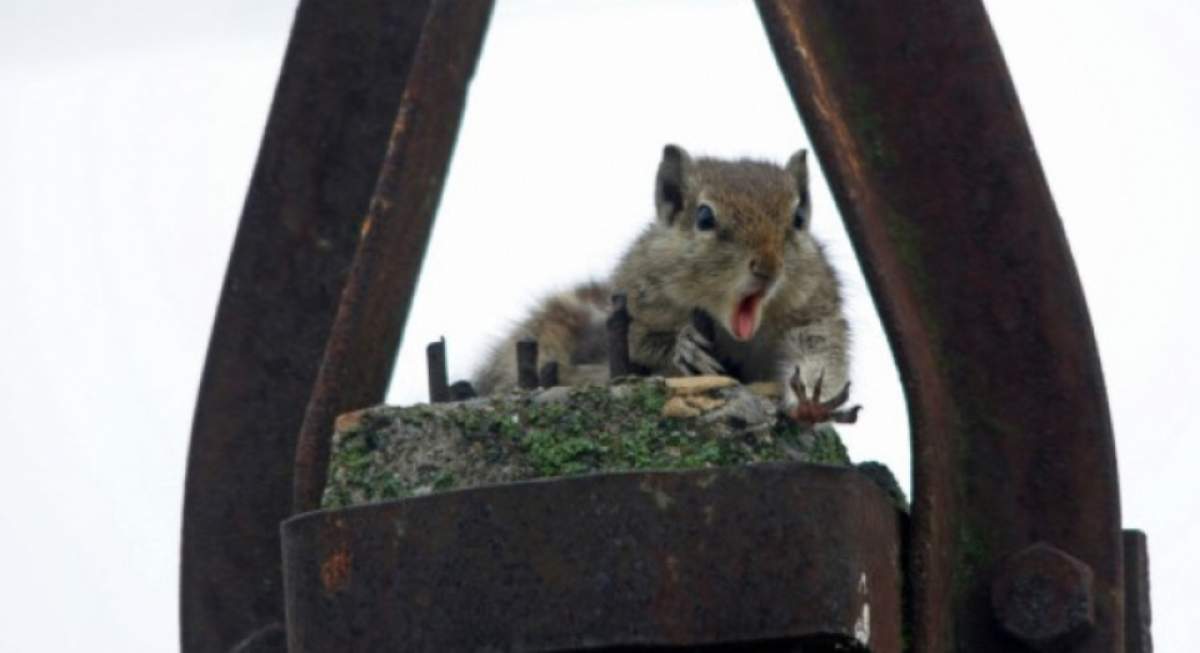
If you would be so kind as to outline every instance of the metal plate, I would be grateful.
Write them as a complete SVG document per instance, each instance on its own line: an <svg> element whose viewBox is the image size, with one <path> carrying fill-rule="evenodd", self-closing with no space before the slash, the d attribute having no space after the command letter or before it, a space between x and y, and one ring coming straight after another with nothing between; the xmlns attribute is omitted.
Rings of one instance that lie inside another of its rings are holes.
<svg viewBox="0 0 1200 653"><path fill-rule="evenodd" d="M777 651L799 642L890 652L900 652L901 515L872 481L850 468L779 464L692 472L626 473L505 485L297 516L283 524L289 642L292 651L552 651L634 646L680 646L773 641Z"/></svg>

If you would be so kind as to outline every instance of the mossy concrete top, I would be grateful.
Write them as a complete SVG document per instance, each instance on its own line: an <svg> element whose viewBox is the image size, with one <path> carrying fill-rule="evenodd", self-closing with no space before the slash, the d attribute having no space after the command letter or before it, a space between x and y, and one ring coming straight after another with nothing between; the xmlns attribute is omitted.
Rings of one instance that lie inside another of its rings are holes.
<svg viewBox="0 0 1200 653"><path fill-rule="evenodd" d="M776 461L793 461L846 466L851 463L836 431L830 426L804 427L778 415L770 384L742 385L727 377L627 378L611 385L563 386L442 404L422 404L406 407L379 406L343 415L337 422L323 507L332 508L448 490L529 479L619 471L658 469L691 469Z"/></svg>

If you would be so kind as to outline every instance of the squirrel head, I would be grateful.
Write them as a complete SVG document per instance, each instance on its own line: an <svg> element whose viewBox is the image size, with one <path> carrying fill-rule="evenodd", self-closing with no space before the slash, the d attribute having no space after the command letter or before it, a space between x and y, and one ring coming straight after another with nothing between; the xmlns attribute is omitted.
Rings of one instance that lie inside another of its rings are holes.
<svg viewBox="0 0 1200 653"><path fill-rule="evenodd" d="M783 167L764 161L693 158L680 146L666 145L658 171L656 185L657 228L669 235L672 259L683 268L671 280L671 294L709 312L736 340L749 340L755 335L772 300L782 294L794 294L819 272L814 266L824 265L824 259L808 228L811 212L806 151L797 151Z"/></svg>

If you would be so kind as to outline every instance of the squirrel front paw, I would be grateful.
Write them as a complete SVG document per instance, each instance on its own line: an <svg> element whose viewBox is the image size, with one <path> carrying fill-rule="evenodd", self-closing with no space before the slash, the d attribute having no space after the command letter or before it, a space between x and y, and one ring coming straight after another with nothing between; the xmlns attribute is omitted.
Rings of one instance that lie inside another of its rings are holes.
<svg viewBox="0 0 1200 653"><path fill-rule="evenodd" d="M794 420L803 424L814 425L826 422L855 423L861 406L856 405L844 410L839 410L849 399L850 383L847 381L841 390L828 400L821 401L824 370L817 374L810 396L802 379L801 368L797 366L788 383L784 384L780 408L783 412Z"/></svg>
<svg viewBox="0 0 1200 653"><path fill-rule="evenodd" d="M727 372L724 367L712 353L713 343L699 331L693 324L689 323L679 330L677 334L672 356L672 362L677 370L683 375L687 376L706 375L723 375Z"/></svg>

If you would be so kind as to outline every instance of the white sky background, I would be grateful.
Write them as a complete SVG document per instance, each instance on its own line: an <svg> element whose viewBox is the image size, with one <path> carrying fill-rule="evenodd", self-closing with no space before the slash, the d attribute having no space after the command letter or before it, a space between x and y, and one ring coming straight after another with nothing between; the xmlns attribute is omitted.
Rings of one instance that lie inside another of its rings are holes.
<svg viewBox="0 0 1200 653"><path fill-rule="evenodd" d="M0 557L7 565L0 601L0 651L169 650L177 646L177 573L182 486L193 404L220 285L287 38L294 1L127 1L122 3L5 1L0 8L0 408L9 434L0 461ZM749 2L500 1L477 75L389 400L402 403L425 400L424 343L447 336L452 379L466 377L483 348L542 293L605 271L651 213L652 176L662 145L671 140L699 153L783 158L808 143ZM1150 533L1155 632L1160 651L1200 650L1192 588L1199 583L1200 483L1194 390L1200 386L1195 282L1200 278L1194 160L1200 148L1200 83L1193 67L1200 58L1200 5L1190 2L1048 2L993 0L988 3L1075 253L1099 339L1117 432L1125 524ZM817 233L827 241L846 279L856 337L854 379L863 421L844 432L853 457L884 459L907 486L907 422L894 367L823 178L814 179ZM516 250L532 233L544 244L529 253Z"/></svg>

